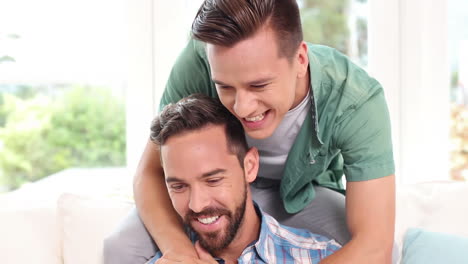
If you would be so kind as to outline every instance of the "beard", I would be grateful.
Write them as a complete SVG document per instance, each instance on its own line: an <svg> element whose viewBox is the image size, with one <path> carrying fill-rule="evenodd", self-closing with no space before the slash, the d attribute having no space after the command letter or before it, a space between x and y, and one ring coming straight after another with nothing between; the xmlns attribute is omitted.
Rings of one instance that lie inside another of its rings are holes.
<svg viewBox="0 0 468 264"><path fill-rule="evenodd" d="M246 184L241 201L236 207L233 213L225 208L214 208L212 207L204 209L202 212L196 213L190 210L184 219L185 225L190 227L198 236L200 245L212 255L215 256L217 251L218 252L228 247L229 245L234 239L243 221L245 213L247 196L247 184ZM206 233L199 233L192 227L191 222L197 220L198 216L217 215L226 217L228 224L225 228L219 231Z"/></svg>

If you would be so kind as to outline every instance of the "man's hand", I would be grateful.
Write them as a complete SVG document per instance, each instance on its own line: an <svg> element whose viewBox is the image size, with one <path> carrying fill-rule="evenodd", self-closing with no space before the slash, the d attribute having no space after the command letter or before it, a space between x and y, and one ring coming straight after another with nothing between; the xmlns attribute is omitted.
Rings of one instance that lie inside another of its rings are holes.
<svg viewBox="0 0 468 264"><path fill-rule="evenodd" d="M167 251L162 256L162 257L158 259L155 263L156 264L161 264L180 263L198 263L195 261L199 260L198 256L182 254L179 253L174 251L169 250Z"/></svg>
<svg viewBox="0 0 468 264"><path fill-rule="evenodd" d="M197 241L195 245L195 248L198 254L199 258L196 258L192 256L186 256L169 252L165 253L162 257L155 262L155 264L172 264L176 263L199 264L218 264L218 262L205 250L201 247L198 241Z"/></svg>
<svg viewBox="0 0 468 264"><path fill-rule="evenodd" d="M199 242L198 240L195 245L195 248L202 262L199 263L210 264L218 264L218 262L212 257L210 253L209 253L204 249L201 246Z"/></svg>

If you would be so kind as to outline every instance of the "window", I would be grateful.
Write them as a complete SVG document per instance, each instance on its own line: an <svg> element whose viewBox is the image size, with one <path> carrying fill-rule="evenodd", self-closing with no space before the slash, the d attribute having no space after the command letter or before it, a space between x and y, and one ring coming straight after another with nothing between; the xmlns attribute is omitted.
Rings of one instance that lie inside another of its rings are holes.
<svg viewBox="0 0 468 264"><path fill-rule="evenodd" d="M451 113L450 128L451 142L451 153L450 166L451 178L455 180L468 180L468 2L460 0L450 0L448 3L448 49L450 73L450 91Z"/></svg>
<svg viewBox="0 0 468 264"><path fill-rule="evenodd" d="M316 44L326 45L337 49L343 53L348 55L354 62L364 67L367 67L367 27L368 9L367 0L332 0L328 1L312 0L298 0L301 12L301 16L305 41Z"/></svg>
<svg viewBox="0 0 468 264"><path fill-rule="evenodd" d="M312 32L310 40L335 47L349 56L357 63L364 67L383 85L391 117L397 181L401 183L411 183L438 180L466 180L468 175L468 115L466 89L468 81L467 65L468 57L468 2L461 0L436 0L428 2L421 0L407 1L403 0L391 1L380 0L370 1L314 1L300 0L304 20L314 18L310 31L308 22L304 21L304 29ZM336 26L337 21L343 25L343 16L348 16L348 29ZM339 32L336 38L330 32ZM351 44L346 45L346 38ZM308 39L308 31L304 35ZM321 36L328 33L327 37Z"/></svg>
<svg viewBox="0 0 468 264"><path fill-rule="evenodd" d="M69 167L96 167L125 166L126 129L125 122L125 98L127 83L126 70L127 52L127 22L125 6L126 0L109 1L73 0L38 0L0 1L0 104L0 188L4 191L16 188L27 182L34 181Z"/></svg>

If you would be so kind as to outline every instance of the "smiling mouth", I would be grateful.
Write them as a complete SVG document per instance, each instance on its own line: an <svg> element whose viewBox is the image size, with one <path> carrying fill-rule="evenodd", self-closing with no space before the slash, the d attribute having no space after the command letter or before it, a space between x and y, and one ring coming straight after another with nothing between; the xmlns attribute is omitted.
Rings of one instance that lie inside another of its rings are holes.
<svg viewBox="0 0 468 264"><path fill-rule="evenodd" d="M250 117L245 117L244 119L249 122L256 122L260 121L264 119L265 115L266 112L265 112L261 114L256 116Z"/></svg>
<svg viewBox="0 0 468 264"><path fill-rule="evenodd" d="M198 221L203 224L208 225L213 223L217 220L218 220L220 216L214 216L210 217L202 218L197 218Z"/></svg>

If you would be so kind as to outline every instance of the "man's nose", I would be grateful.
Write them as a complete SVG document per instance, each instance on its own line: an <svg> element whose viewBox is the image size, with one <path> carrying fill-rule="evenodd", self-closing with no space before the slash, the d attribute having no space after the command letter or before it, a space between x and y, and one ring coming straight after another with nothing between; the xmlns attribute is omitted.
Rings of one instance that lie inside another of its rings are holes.
<svg viewBox="0 0 468 264"><path fill-rule="evenodd" d="M243 118L247 117L251 114L255 112L255 100L254 96L251 92L247 91L240 90L236 92L235 101L233 106L233 110L238 117Z"/></svg>
<svg viewBox="0 0 468 264"><path fill-rule="evenodd" d="M209 206L210 201L209 196L209 192L205 191L200 188L192 188L191 191L190 196L189 207L193 212L198 213L202 211L207 207Z"/></svg>

